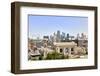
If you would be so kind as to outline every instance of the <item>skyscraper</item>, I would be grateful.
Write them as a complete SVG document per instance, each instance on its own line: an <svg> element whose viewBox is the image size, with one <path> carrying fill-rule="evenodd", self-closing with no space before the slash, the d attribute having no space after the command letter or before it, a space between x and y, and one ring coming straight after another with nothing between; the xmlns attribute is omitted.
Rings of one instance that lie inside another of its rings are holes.
<svg viewBox="0 0 100 76"><path fill-rule="evenodd" d="M66 37L68 41L69 39L69 33L67 33L67 37Z"/></svg>
<svg viewBox="0 0 100 76"><path fill-rule="evenodd" d="M53 37L53 41L56 42L57 41L57 37L54 31Z"/></svg>
<svg viewBox="0 0 100 76"><path fill-rule="evenodd" d="M65 40L65 33L63 31L61 35L61 40Z"/></svg>
<svg viewBox="0 0 100 76"><path fill-rule="evenodd" d="M61 37L59 29L57 32L57 42L60 42L61 41Z"/></svg>
<svg viewBox="0 0 100 76"><path fill-rule="evenodd" d="M78 40L80 37L78 32L77 37Z"/></svg>

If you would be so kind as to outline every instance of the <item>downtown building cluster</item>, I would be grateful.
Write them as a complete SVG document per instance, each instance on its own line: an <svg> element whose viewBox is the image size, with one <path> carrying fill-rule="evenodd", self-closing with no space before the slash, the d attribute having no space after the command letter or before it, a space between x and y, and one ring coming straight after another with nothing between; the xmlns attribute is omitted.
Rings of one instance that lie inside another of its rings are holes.
<svg viewBox="0 0 100 76"><path fill-rule="evenodd" d="M44 59L48 58L48 54L50 53L50 54L54 52L55 52L59 55L62 55L63 57L63 54L65 59L67 57L72 58L81 57L81 55L86 55L88 52L88 39L86 35L84 33L78 34L75 36L73 36L68 33L67 34L63 32L62 33L58 30L55 34L54 32L53 35L47 35L42 37L44 38L40 39L39 37L36 39L30 39L30 37L28 41L29 47L28 46L29 50L29 57L33 56L32 57L32 58L36 57L38 61L39 57L42 57Z"/></svg>

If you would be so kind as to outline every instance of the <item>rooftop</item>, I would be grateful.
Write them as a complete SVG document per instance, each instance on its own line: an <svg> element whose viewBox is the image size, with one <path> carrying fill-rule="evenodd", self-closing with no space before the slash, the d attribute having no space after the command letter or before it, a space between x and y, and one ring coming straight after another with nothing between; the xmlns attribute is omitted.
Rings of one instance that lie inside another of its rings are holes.
<svg viewBox="0 0 100 76"><path fill-rule="evenodd" d="M72 41L73 42L56 42L52 43L56 46L61 47L69 47L72 46L70 47L75 46L78 45L76 43Z"/></svg>

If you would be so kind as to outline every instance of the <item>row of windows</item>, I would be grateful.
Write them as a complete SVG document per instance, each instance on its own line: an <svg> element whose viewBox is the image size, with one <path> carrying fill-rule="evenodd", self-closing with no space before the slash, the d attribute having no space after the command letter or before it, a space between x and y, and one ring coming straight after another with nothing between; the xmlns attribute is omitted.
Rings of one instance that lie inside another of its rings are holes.
<svg viewBox="0 0 100 76"><path fill-rule="evenodd" d="M65 52L68 52L70 50L67 48L66 47ZM63 51L63 49L60 49L61 54ZM71 51L73 51L73 48L71 48Z"/></svg>

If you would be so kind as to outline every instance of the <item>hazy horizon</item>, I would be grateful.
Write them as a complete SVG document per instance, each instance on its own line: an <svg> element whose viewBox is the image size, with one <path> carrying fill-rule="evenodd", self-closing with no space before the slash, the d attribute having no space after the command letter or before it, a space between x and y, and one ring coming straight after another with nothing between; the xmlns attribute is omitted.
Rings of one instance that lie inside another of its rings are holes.
<svg viewBox="0 0 100 76"><path fill-rule="evenodd" d="M80 17L76 16L78 17L72 16L51 16L37 15L29 15L28 17L29 21L28 19L29 23L28 21L29 25L28 23L29 30L28 28L29 32L29 36L27 37L35 39L38 38L36 37L43 38L43 36L48 36L53 35L54 32L57 33L58 29L62 35L62 31L63 32L67 34L68 33L73 36L76 36L79 32L80 36L82 32L83 33L88 34L88 17Z"/></svg>

